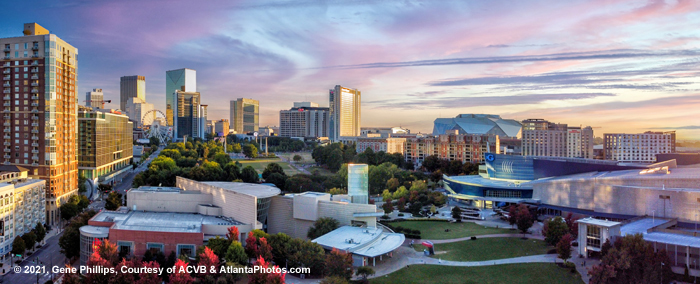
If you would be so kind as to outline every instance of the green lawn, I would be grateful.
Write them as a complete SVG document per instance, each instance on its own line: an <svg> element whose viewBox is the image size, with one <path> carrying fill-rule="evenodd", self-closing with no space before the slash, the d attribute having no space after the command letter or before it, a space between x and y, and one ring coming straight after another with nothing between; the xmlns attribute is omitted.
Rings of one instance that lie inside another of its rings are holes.
<svg viewBox="0 0 700 284"><path fill-rule="evenodd" d="M584 283L578 273L571 273L569 269L562 268L554 264L544 263L524 263L522 264L512 264L491 266L475 267L460 267L429 265L413 265L408 268L404 268L386 276L371 279L370 283L374 284L391 283L477 283L481 284L496 283L507 283L511 284L528 283L536 284L543 283L563 283L580 284Z"/></svg>
<svg viewBox="0 0 700 284"><path fill-rule="evenodd" d="M546 254L553 247L548 247L544 241L531 239L511 238L505 237L503 238L486 238L441 244L435 244L435 258L454 261L477 261L492 260L534 255ZM421 245L414 245L414 249L418 251L423 251L425 247Z"/></svg>
<svg viewBox="0 0 700 284"><path fill-rule="evenodd" d="M310 152L289 152L287 153L279 153L279 156L284 158L289 161L293 161L293 157L296 155L300 155L302 158L302 160L296 163L303 164L310 164L315 163L315 161L312 157Z"/></svg>
<svg viewBox="0 0 700 284"><path fill-rule="evenodd" d="M300 173L299 171L292 167L288 163L276 158L263 158L259 159L250 160L244 159L235 159L240 162L242 167L251 166L259 173L262 173L266 166L270 163L276 163L280 165L284 170L288 177L289 176L294 175Z"/></svg>
<svg viewBox="0 0 700 284"><path fill-rule="evenodd" d="M519 231L514 230L497 228L485 227L469 222L456 223L424 221L404 221L389 223L394 227L400 226L404 228L408 228L414 230L421 230L421 239L432 240L453 239L478 235L497 234L515 234ZM445 229L449 229L449 232L445 232Z"/></svg>

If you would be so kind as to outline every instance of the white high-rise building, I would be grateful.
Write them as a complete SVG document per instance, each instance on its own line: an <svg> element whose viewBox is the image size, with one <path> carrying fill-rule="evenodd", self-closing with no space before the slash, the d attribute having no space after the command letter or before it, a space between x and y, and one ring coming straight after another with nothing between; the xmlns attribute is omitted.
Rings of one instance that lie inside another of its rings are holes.
<svg viewBox="0 0 700 284"><path fill-rule="evenodd" d="M335 88L329 91L329 123L329 137L331 141L339 141L339 137L347 137L360 136L361 132L360 128L361 126L361 92L355 89L346 88L336 84Z"/></svg>
<svg viewBox="0 0 700 284"><path fill-rule="evenodd" d="M136 121L135 126L138 127L144 126L141 124L145 114L154 109L154 105L143 100L137 97L129 97L126 103L126 109L124 110L127 114L130 120ZM151 120L155 119L156 112L153 112L148 115L153 115Z"/></svg>
<svg viewBox="0 0 700 284"><path fill-rule="evenodd" d="M640 134L624 134L620 133L614 134L604 134L604 145L605 159L625 162L656 163L656 154L671 153L675 152L676 135L675 131L665 132L654 132L648 131Z"/></svg>
<svg viewBox="0 0 700 284"><path fill-rule="evenodd" d="M527 156L548 156L561 157L584 158L593 158L593 131L591 127L571 127L566 124L552 123L542 119L527 119L522 122L522 137L521 141L522 155Z"/></svg>
<svg viewBox="0 0 700 284"><path fill-rule="evenodd" d="M103 108L104 96L102 90L103 89L94 88L91 92L87 92L86 95L86 106L94 108Z"/></svg>

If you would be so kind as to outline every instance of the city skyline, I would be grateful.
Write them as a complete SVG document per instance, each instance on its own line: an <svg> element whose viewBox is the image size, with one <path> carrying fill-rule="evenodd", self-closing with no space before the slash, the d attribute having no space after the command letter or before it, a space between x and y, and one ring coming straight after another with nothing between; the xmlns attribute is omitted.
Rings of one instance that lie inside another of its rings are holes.
<svg viewBox="0 0 700 284"><path fill-rule="evenodd" d="M418 1L387 1L373 4L353 1L305 2L213 1L206 4L126 1L53 3L48 1L37 1L30 3L0 4L8 16L0 19L0 38L15 37L21 24L36 22L80 49L79 95L101 87L111 108L119 108L119 77L137 74L150 78L146 87L147 101L165 113L165 71L186 68L197 70L202 103L210 105L209 116L213 119L228 118L228 102L240 96L260 100L260 125L278 125L279 110L289 109L294 101L328 102L327 90L336 85L350 86L363 92L361 126L403 126L415 132L431 133L434 119L454 117L462 113L492 113L510 119L542 118L553 122L597 127L595 134L677 130L678 139L700 139L698 66L700 62L699 34L694 28L700 21L700 3L693 1L580 1L561 3L554 1L500 2ZM190 21L169 21L170 16L186 10Z"/></svg>

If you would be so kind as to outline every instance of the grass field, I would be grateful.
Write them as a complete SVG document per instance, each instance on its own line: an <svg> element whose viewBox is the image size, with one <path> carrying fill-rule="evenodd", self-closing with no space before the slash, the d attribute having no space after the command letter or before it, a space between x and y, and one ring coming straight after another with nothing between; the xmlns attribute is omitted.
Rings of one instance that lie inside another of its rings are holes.
<svg viewBox="0 0 700 284"><path fill-rule="evenodd" d="M386 276L376 278L369 280L372 284L395 283L477 283L481 284L498 283L520 284L559 283L581 284L584 283L578 273L571 273L568 269L562 268L554 264L544 263L524 263L522 264L512 264L491 266L475 267L460 267L429 265L413 265L408 268L404 268Z"/></svg>
<svg viewBox="0 0 700 284"><path fill-rule="evenodd" d="M290 152L286 153L278 153L279 155L278 156L282 157L287 160L289 161L293 161L293 157L296 155L300 155L302 158L302 160L295 163L302 164L311 164L315 163L315 161L312 157L310 152Z"/></svg>
<svg viewBox="0 0 700 284"><path fill-rule="evenodd" d="M280 159L276 158L263 158L261 159L250 160L244 159L235 159L235 161L239 161L242 167L251 166L259 173L262 173L266 166L270 163L276 163L280 165L284 170L288 177L289 176L294 175L300 173L299 171L289 165L289 163L285 162Z"/></svg>
<svg viewBox="0 0 700 284"><path fill-rule="evenodd" d="M421 230L421 239L432 240L436 240L460 238L480 235L493 234L514 234L519 232L515 230L495 228L481 226L470 222L455 223L443 222L419 221L404 221L400 222L389 223L393 226L396 227L400 226L404 228L408 228L414 230ZM450 231L445 232L446 228Z"/></svg>
<svg viewBox="0 0 700 284"><path fill-rule="evenodd" d="M548 247L544 241L531 239L511 238L486 238L441 244L435 244L435 257L445 260L458 261L477 261L492 260L534 255L546 254L553 247ZM414 245L414 249L418 251L423 251L423 246Z"/></svg>

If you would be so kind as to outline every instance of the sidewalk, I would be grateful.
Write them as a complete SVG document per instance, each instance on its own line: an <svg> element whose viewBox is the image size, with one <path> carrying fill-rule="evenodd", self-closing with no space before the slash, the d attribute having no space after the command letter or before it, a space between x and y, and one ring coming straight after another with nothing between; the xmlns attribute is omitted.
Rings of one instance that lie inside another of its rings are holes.
<svg viewBox="0 0 700 284"><path fill-rule="evenodd" d="M4 259L6 260L1 261L0 263L3 263L2 268L0 268L0 276L3 276L8 273L13 269L11 268L17 265L13 262L18 260L18 258L16 257L8 257ZM51 231L48 232L43 241L43 245L45 245L47 240L52 237L57 235L58 233L57 228L54 227ZM32 253L36 253L40 248L37 248L32 251ZM26 259L27 255L22 259Z"/></svg>

